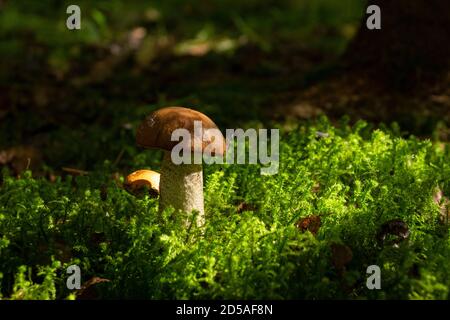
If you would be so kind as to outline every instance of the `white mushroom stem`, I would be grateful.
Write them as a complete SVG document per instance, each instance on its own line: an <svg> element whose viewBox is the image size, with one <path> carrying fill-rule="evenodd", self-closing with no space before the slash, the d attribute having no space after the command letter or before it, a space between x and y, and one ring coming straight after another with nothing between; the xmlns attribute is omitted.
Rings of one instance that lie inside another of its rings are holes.
<svg viewBox="0 0 450 320"><path fill-rule="evenodd" d="M189 214L196 210L198 213L196 221L197 226L203 226L205 222L203 188L202 164L183 164L177 165L172 162L170 152L165 151L161 169L160 184L160 201L159 199L160 212L171 206L176 210L180 210ZM192 217L189 215L186 224L188 227Z"/></svg>

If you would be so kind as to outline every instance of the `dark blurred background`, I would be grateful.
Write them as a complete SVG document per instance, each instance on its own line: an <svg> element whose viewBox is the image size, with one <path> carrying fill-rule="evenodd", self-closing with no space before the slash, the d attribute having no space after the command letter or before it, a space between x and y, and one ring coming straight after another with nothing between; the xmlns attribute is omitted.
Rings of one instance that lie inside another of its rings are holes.
<svg viewBox="0 0 450 320"><path fill-rule="evenodd" d="M134 130L145 115L162 106L181 105L195 108L207 114L222 128L271 126L275 123L286 126L315 118L324 114L337 123L343 116L350 121L366 119L374 125L398 123L401 133L444 141L449 140L450 98L448 63L450 52L450 5L447 1L325 0L248 0L92 1L22 1L0 0L0 164L17 174L29 167L38 174L55 175L65 166L90 171L105 164L126 170L155 162L154 154L144 155L134 145ZM366 30L367 6L374 3L382 7L382 30ZM72 3L81 7L81 30L68 30L66 9Z"/></svg>

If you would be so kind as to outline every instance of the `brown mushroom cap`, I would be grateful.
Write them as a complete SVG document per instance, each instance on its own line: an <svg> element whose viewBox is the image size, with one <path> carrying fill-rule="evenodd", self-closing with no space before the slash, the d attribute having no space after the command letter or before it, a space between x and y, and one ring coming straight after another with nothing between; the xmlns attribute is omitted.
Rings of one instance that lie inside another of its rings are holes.
<svg viewBox="0 0 450 320"><path fill-rule="evenodd" d="M145 186L159 193L159 188L160 174L154 171L150 170L139 170L134 172L127 176L125 183L126 188L133 192L138 190Z"/></svg>
<svg viewBox="0 0 450 320"><path fill-rule="evenodd" d="M180 143L179 141L171 141L172 132L177 129L186 129L191 133L190 146L191 150L202 152L209 144L214 143L216 147L213 156L218 155L224 155L226 148L225 138L220 133L220 141L214 141L214 134L208 134L207 130L212 129L219 130L215 123L208 117L202 113L188 108L180 107L167 107L158 110L150 114L141 124L137 129L136 142L139 146L146 148L159 148L170 152L174 146ZM203 137L194 137L194 121L201 121L203 133ZM197 146L201 146L201 150L196 150L195 139L201 139Z"/></svg>

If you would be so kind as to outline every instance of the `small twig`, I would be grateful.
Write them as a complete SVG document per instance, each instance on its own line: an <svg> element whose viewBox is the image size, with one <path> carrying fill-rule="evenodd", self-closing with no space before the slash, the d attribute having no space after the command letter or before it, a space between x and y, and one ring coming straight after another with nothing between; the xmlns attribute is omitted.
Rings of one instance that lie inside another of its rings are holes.
<svg viewBox="0 0 450 320"><path fill-rule="evenodd" d="M27 163L26 170L30 170L29 169L31 162L31 158L28 157L27 159Z"/></svg>
<svg viewBox="0 0 450 320"><path fill-rule="evenodd" d="M118 162L119 163L122 158L125 151L125 150L126 149L122 148L118 155L113 163L113 166L117 166Z"/></svg>
<svg viewBox="0 0 450 320"><path fill-rule="evenodd" d="M87 175L90 173L87 171L81 170L73 168L63 167L62 170L69 173L77 175Z"/></svg>

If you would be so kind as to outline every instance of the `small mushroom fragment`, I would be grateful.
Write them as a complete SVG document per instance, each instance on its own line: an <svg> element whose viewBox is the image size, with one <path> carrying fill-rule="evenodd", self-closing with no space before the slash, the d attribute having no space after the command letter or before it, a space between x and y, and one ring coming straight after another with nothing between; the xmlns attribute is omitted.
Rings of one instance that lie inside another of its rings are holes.
<svg viewBox="0 0 450 320"><path fill-rule="evenodd" d="M164 150L164 154L161 169L159 208L160 212L169 207L191 214L194 210L198 212L196 223L198 227L205 223L204 209L202 162L191 161L190 163L183 162L176 165L172 160L171 154L173 148L181 143L190 151L190 155L202 155L205 149L213 150L210 156L222 156L226 148L225 140L214 122L204 114L188 108L178 107L167 107L158 110L149 115L141 124L137 130L136 141L139 146L146 148L156 148ZM189 142L172 139L172 134L178 129L187 130L190 136ZM202 128L197 130L200 123Z"/></svg>
<svg viewBox="0 0 450 320"><path fill-rule="evenodd" d="M125 188L131 193L137 195L141 194L143 189L148 188L151 196L157 197L159 193L160 174L154 171L150 170L138 170L128 175L124 184Z"/></svg>

